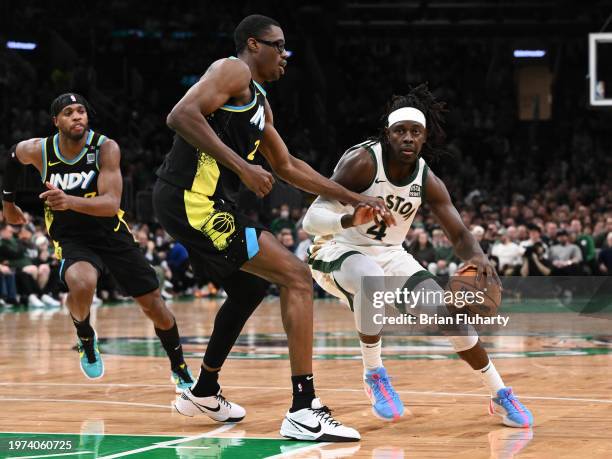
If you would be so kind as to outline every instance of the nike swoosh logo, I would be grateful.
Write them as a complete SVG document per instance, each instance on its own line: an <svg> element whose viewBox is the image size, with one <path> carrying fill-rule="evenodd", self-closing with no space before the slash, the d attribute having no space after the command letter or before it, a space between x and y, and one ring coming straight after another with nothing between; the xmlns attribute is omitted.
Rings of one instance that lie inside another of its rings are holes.
<svg viewBox="0 0 612 459"><path fill-rule="evenodd" d="M305 425L295 420L290 420L295 424L313 433L317 433L321 431L321 425L319 422L316 427L312 427L307 425Z"/></svg>
<svg viewBox="0 0 612 459"><path fill-rule="evenodd" d="M375 179L375 183L379 183L386 182L388 181L384 180Z"/></svg>
<svg viewBox="0 0 612 459"><path fill-rule="evenodd" d="M308 376L310 377L306 377L306 380L313 380L314 376Z"/></svg>
<svg viewBox="0 0 612 459"><path fill-rule="evenodd" d="M182 398L189 401L202 411L203 411L202 408L209 411L214 412L219 412L221 407L219 403L216 408L212 408L199 404L192 400L187 396L183 394L182 393Z"/></svg>
<svg viewBox="0 0 612 459"><path fill-rule="evenodd" d="M48 166L51 167L53 166L61 163L61 161L57 161L59 162L48 162Z"/></svg>
<svg viewBox="0 0 612 459"><path fill-rule="evenodd" d="M220 403L216 408L211 408L197 403L192 401L198 408L203 408L207 410L212 412L216 412L220 411L221 405L220 407Z"/></svg>
<svg viewBox="0 0 612 459"><path fill-rule="evenodd" d="M179 350L181 347L180 343L178 346L173 349L175 350Z"/></svg>
<svg viewBox="0 0 612 459"><path fill-rule="evenodd" d="M3 194L8 195L13 194L13 192L3 191Z"/></svg>

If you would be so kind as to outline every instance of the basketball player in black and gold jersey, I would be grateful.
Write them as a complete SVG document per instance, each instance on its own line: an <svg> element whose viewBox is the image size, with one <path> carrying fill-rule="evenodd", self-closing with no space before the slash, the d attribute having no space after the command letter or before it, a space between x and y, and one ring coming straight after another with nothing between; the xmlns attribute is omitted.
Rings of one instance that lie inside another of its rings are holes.
<svg viewBox="0 0 612 459"><path fill-rule="evenodd" d="M32 165L40 172L42 182L47 189L39 196L44 200L45 220L48 231L54 243L56 256L61 260L60 277L70 290L66 302L77 331L81 368L87 378L96 379L103 376L104 367L98 348L96 335L89 321L90 309L99 274L106 267L128 294L134 297L145 313L154 323L156 332L170 358L173 378L178 391L189 387L193 381L184 361L175 319L162 300L155 272L138 248L123 217L123 211L119 208L122 191L122 180L120 168L120 151L116 142L90 129L88 125L88 102L79 94L62 94L51 104L51 114L58 133L51 137L30 139L13 146L9 153L3 187L3 205L5 218L12 224L21 224L25 221L21 209L15 205L16 179L23 164Z"/></svg>
<svg viewBox="0 0 612 459"><path fill-rule="evenodd" d="M262 83L277 80L284 74L288 56L283 32L277 22L265 16L254 15L244 18L233 33L238 56L217 60L176 105L167 118L167 123L176 133L173 146L159 170L154 193L154 205L159 220L166 231L186 247L197 275L220 283L229 296L218 312L197 383L175 401L176 410L188 416L204 414L218 421L237 421L244 417L245 409L221 396L218 373L246 321L266 294L268 281L280 285L283 324L287 333L293 385L293 403L283 422L280 434L302 440L337 441L357 441L360 433L333 419L328 410L315 395L312 371L313 321L312 279L307 266L280 244L272 234L246 218L236 206L240 182L261 197L266 195L274 185L272 175L252 162L257 154L263 155L278 176L302 190L336 199L354 206L369 205L391 225L392 219L381 201L354 193L320 175L304 162L292 156L274 126L272 113Z"/></svg>

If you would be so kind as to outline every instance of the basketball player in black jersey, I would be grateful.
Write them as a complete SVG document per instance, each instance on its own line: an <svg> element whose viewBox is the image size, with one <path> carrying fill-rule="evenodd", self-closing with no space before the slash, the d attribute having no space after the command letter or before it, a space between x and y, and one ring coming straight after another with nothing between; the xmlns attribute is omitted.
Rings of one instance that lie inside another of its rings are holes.
<svg viewBox="0 0 612 459"><path fill-rule="evenodd" d="M104 268L108 269L128 294L134 297L144 312L154 323L156 332L171 361L172 376L179 392L193 384L190 372L184 361L175 319L162 300L155 272L138 248L123 217L123 211L119 208L122 191L122 180L120 168L120 151L116 142L90 129L88 125L88 102L79 94L62 94L51 104L51 114L58 133L50 137L25 140L10 148L3 186L3 208L8 224L23 224L25 220L21 209L15 205L16 180L24 164L34 166L39 172L46 189L40 196L44 201L45 219L48 232L54 243L56 256L61 260L60 277L67 286L69 291L66 303L77 331L81 369L88 378L95 379L103 377L104 367L98 348L97 337L89 321L91 304L99 275Z"/></svg>
<svg viewBox="0 0 612 459"><path fill-rule="evenodd" d="M190 416L204 414L218 421L241 420L246 411L237 404L228 402L220 393L218 373L246 321L265 296L269 281L280 285L283 324L287 333L293 385L293 404L282 423L281 434L302 440L351 441L360 439L358 432L335 421L315 395L312 371L313 321L312 279L307 266L280 244L272 234L246 218L236 206L238 190L241 182L260 197L266 195L274 185L272 175L252 162L256 155L262 154L277 175L298 188L356 206L371 205L389 224L393 222L382 201L354 193L320 175L304 162L291 156L274 126L272 113L262 83L277 80L284 74L288 55L282 30L277 22L265 16L254 15L244 18L233 33L238 56L218 60L210 66L202 77L173 108L167 119L168 126L176 132L173 146L157 173L159 178L154 189L154 205L159 221L169 234L186 246L197 275L220 283L229 296L218 312L197 383L176 400L175 407L180 413ZM299 434L287 435L287 424L299 430Z"/></svg>

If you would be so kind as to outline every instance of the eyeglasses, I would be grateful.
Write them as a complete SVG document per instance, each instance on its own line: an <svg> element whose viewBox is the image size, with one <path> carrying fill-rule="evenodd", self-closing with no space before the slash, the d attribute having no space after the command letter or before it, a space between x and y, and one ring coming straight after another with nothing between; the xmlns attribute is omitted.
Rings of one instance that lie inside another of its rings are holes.
<svg viewBox="0 0 612 459"><path fill-rule="evenodd" d="M260 39L255 38L255 41L266 45L275 48L279 54L283 54L285 51L285 43L283 40L271 41Z"/></svg>

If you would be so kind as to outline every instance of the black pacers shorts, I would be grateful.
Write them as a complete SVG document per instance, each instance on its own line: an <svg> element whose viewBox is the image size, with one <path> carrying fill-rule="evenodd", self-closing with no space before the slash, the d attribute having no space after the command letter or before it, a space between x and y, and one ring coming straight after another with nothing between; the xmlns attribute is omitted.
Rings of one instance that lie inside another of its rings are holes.
<svg viewBox="0 0 612 459"><path fill-rule="evenodd" d="M121 230L115 233L108 233L80 238L73 238L59 242L61 250L60 273L60 279L65 283L64 275L70 266L79 261L87 261L97 269L100 275L105 266L129 296L138 297L151 292L159 287L159 283L155 271L143 255L130 233L126 230Z"/></svg>
<svg viewBox="0 0 612 459"><path fill-rule="evenodd" d="M223 281L237 272L244 263L256 255L259 250L258 239L263 227L253 222L230 205L219 201L212 200L205 195L176 187L158 178L153 191L153 204L158 221L167 232L187 249L190 261L197 277L203 280L209 280L222 285Z"/></svg>

